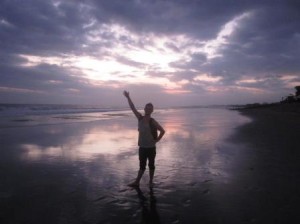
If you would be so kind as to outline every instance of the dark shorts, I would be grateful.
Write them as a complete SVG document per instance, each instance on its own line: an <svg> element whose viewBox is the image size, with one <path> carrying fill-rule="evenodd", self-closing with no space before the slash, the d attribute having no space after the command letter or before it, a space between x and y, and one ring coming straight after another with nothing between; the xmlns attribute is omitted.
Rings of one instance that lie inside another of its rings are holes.
<svg viewBox="0 0 300 224"><path fill-rule="evenodd" d="M146 168L147 160L148 158L148 163L149 169L154 170L155 168L155 163L156 151L156 147L148 148L144 148L140 147L139 150L139 156L140 166L140 170L145 170Z"/></svg>

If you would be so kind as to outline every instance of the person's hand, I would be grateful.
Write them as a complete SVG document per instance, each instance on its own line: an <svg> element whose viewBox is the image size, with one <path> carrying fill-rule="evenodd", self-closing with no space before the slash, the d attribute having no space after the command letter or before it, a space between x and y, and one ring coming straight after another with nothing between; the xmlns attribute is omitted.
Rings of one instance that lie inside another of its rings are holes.
<svg viewBox="0 0 300 224"><path fill-rule="evenodd" d="M129 92L124 90L123 95L127 98L129 98Z"/></svg>

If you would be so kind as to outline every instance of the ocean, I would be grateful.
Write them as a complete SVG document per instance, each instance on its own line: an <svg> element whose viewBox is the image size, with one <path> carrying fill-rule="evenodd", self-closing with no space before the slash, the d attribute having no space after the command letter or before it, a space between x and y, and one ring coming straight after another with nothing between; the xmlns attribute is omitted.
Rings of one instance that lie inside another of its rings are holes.
<svg viewBox="0 0 300 224"><path fill-rule="evenodd" d="M46 124L54 124L74 122L82 122L86 121L108 119L114 116L122 116L131 112L126 108L107 108L95 105L79 105L57 104L0 104L0 128L27 126Z"/></svg>
<svg viewBox="0 0 300 224"><path fill-rule="evenodd" d="M129 108L113 107L106 107L94 105L82 105L60 104L0 104L0 128L18 127L27 126L41 125L78 122L83 122L97 120L110 119L122 116L130 116L132 113ZM200 107L173 108L155 109L155 113L160 113L164 111L170 111L175 109L179 110L186 109L204 109L204 111L210 108L213 109L227 109L230 107L222 106L198 106ZM139 108L138 109L143 113L143 109Z"/></svg>

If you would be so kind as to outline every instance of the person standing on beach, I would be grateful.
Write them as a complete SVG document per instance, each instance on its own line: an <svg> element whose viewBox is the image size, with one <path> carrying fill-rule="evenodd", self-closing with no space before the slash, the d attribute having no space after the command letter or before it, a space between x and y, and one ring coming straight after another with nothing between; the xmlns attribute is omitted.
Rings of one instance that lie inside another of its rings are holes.
<svg viewBox="0 0 300 224"><path fill-rule="evenodd" d="M134 182L127 185L133 187L138 187L141 179L146 169L146 164L148 159L149 174L150 178L149 183L150 187L153 186L153 182L155 167L156 147L156 143L160 141L164 135L165 131L161 125L157 121L151 117L154 108L151 102L145 105L144 112L145 112L144 116L138 112L133 103L131 99L128 91L124 91L123 94L127 99L130 107L134 114L138 120L138 127L139 135L138 139L139 153L139 158L140 168L137 176ZM159 135L157 137L157 130L159 131Z"/></svg>

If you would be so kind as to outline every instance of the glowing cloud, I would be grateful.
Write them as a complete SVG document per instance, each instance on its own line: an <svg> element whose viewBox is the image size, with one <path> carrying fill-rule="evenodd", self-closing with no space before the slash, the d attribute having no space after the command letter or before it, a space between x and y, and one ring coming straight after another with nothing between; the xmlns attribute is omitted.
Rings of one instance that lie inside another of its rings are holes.
<svg viewBox="0 0 300 224"><path fill-rule="evenodd" d="M298 77L299 76L293 75L283 75L280 79L283 83L284 81L285 86L288 88L292 88L296 86L300 86L300 81Z"/></svg>
<svg viewBox="0 0 300 224"><path fill-rule="evenodd" d="M202 74L204 75L199 75L193 78L194 81L207 82L212 82L212 83L220 81L222 78L223 77L216 77L210 76L206 74Z"/></svg>
<svg viewBox="0 0 300 224"><path fill-rule="evenodd" d="M183 35L164 36L146 35L138 35L117 24L108 25L103 23L99 29L88 32L86 38L88 42L86 46L93 43L93 46L101 46L100 52L105 51L105 55L98 53L92 56L63 55L60 57L52 57L29 55L19 55L27 60L20 65L27 67L32 67L44 63L63 67L71 72L75 70L79 71L89 80L97 85L104 85L108 81L116 81L126 83L131 83L135 84L140 83L153 84L161 86L166 89L166 93L179 93L190 92L183 89L184 85L189 81L186 80L176 81L171 81L166 74L173 74L181 70L170 66L171 63L190 60L190 53L200 51L199 43ZM110 44L110 40L104 37L111 35L113 40L119 40L114 42L114 44ZM126 41L119 41L121 39L126 37ZM58 83L51 82L53 85ZM95 56L99 54L99 57ZM124 60L119 60L121 58Z"/></svg>
<svg viewBox="0 0 300 224"><path fill-rule="evenodd" d="M6 87L0 86L0 92L10 92L25 93L37 93L41 94L45 93L43 91L35 90L28 89L22 88L16 88Z"/></svg>
<svg viewBox="0 0 300 224"><path fill-rule="evenodd" d="M251 16L251 12L247 12L242 14L241 15L234 18L230 21L226 23L220 31L215 39L210 40L206 42L204 47L203 50L207 55L208 59L214 58L222 55L218 54L218 51L220 47L228 42L227 39L238 27L241 21Z"/></svg>

